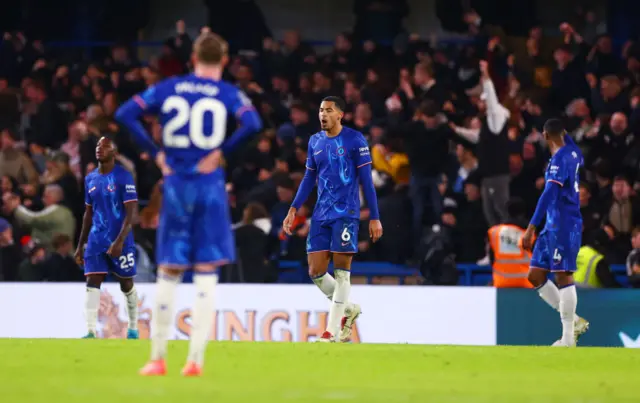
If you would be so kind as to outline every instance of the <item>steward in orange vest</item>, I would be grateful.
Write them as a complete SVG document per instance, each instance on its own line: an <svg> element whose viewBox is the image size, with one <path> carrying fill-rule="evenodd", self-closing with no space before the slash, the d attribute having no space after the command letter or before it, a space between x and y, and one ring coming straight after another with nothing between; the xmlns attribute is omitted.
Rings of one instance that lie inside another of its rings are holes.
<svg viewBox="0 0 640 403"><path fill-rule="evenodd" d="M532 284L528 281L528 275L531 257L531 253L522 249L522 238L525 232L526 225L523 227L514 223L520 220L515 219L513 223L501 224L496 225L490 228L488 232L488 237L493 275L493 285L498 288L533 288ZM514 199L509 202L509 212L511 217L521 217L524 209L524 205L521 201Z"/></svg>

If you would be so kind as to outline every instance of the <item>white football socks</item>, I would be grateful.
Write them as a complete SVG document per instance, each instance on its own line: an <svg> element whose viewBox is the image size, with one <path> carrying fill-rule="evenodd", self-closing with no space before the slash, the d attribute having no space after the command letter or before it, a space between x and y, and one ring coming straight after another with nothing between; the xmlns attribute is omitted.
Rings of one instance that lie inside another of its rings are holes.
<svg viewBox="0 0 640 403"><path fill-rule="evenodd" d="M547 280L544 284L536 289L542 299L554 309L554 310L559 311L560 299L560 294L559 290L555 284L551 281Z"/></svg>
<svg viewBox="0 0 640 403"><path fill-rule="evenodd" d="M193 309L189 350L188 361L197 363L198 365L203 366L206 348L212 328L214 316L214 293L218 278L217 274L196 274L194 276L194 282L196 289L196 299Z"/></svg>
<svg viewBox="0 0 640 403"><path fill-rule="evenodd" d="M332 303L330 308L328 322L326 330L333 335L336 336L339 330L340 322L345 313L345 309L348 303L351 286L350 279L350 273L348 270L336 269L334 270L335 278L335 287L332 299Z"/></svg>
<svg viewBox="0 0 640 403"><path fill-rule="evenodd" d="M176 288L182 278L179 276L174 277L161 272L157 279L155 308L152 320L151 332L152 344L151 360L157 360L164 359L166 355L168 340L174 313L174 304Z"/></svg>
<svg viewBox="0 0 640 403"><path fill-rule="evenodd" d="M100 301L100 288L88 287L86 288L85 307L85 314L87 323L87 327L88 333L91 333L97 336L96 329L97 326L98 312Z"/></svg>
<svg viewBox="0 0 640 403"><path fill-rule="evenodd" d="M562 325L562 340L565 345L571 346L575 344L575 336L574 332L575 328L577 300L577 294L575 285L569 285L559 290L560 298L559 309Z"/></svg>
<svg viewBox="0 0 640 403"><path fill-rule="evenodd" d="M138 330L138 298L137 291L134 286L128 292L124 293L129 321L128 322L128 328L134 330Z"/></svg>
<svg viewBox="0 0 640 403"><path fill-rule="evenodd" d="M330 300L334 297L333 296L336 284L336 281L328 272L318 277L313 277L312 280L325 296Z"/></svg>

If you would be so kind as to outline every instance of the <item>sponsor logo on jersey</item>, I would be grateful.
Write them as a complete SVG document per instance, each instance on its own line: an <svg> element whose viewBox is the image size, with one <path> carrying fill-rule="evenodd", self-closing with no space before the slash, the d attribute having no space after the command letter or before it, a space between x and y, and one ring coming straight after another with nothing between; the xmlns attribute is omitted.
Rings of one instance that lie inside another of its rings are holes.
<svg viewBox="0 0 640 403"><path fill-rule="evenodd" d="M371 154L370 153L369 147L360 147L359 150L359 152L361 156L367 155Z"/></svg>
<svg viewBox="0 0 640 403"><path fill-rule="evenodd" d="M96 187L95 186L91 187L88 191L88 193L91 193L96 190Z"/></svg>
<svg viewBox="0 0 640 403"><path fill-rule="evenodd" d="M125 188L126 192L129 193L134 193L136 192L136 188L135 185L129 184L127 184Z"/></svg>

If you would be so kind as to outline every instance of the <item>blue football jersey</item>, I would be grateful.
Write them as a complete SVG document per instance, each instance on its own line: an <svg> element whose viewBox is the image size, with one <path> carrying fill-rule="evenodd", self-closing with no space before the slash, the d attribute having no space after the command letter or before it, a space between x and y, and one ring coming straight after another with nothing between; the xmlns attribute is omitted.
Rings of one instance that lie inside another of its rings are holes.
<svg viewBox="0 0 640 403"><path fill-rule="evenodd" d="M137 201L137 190L132 175L121 166L116 165L110 173L103 175L96 169L85 177L85 204L91 206L93 210L93 216L92 225L85 251L85 256L93 256L106 252L119 234L126 216L125 203ZM125 240L123 250L135 247L132 232L130 232Z"/></svg>
<svg viewBox="0 0 640 403"><path fill-rule="evenodd" d="M357 168L372 163L368 144L364 136L359 131L344 127L338 136L330 137L323 131L314 134L309 140L306 167L311 170L317 170L317 180L318 196L313 215L313 220L330 220L347 217L352 218L360 218L360 203L358 175Z"/></svg>
<svg viewBox="0 0 640 403"><path fill-rule="evenodd" d="M583 163L583 157L580 150L576 145L568 144L559 149L551 158L545 173L545 182L553 182L561 186L558 198L550 202L547 210L546 223L544 229L548 231L567 231L582 227L582 219L580 210L579 195L579 170Z"/></svg>
<svg viewBox="0 0 640 403"><path fill-rule="evenodd" d="M184 76L171 78L163 81L133 98L147 113L158 115L162 129L162 144L167 163L176 174L194 174L199 161L213 150L219 148L226 138L227 120L230 114L240 117L247 109L253 109L250 99L240 90L230 83L203 78L191 74Z"/></svg>

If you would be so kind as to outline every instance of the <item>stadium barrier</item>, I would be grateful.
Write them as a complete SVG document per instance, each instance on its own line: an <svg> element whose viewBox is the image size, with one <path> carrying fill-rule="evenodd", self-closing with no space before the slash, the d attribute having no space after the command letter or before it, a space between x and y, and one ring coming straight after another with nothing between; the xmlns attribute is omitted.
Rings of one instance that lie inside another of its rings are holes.
<svg viewBox="0 0 640 403"><path fill-rule="evenodd" d="M362 305L363 312L354 330L354 343L368 343L457 344L464 345L496 345L496 292L494 288L369 286L361 285L352 287L352 299ZM218 286L216 293L216 318L211 338L219 340L284 341L313 342L325 329L329 302L313 285L231 285L223 284ZM30 283L0 283L0 337L31 338L76 338L87 332L83 310L85 287L80 284ZM121 338L125 336L127 324L124 299L118 284L103 284L99 312L99 336L105 338ZM184 284L178 287L172 339L186 339L190 332L190 307L196 294L193 285ZM137 284L140 301L140 316L139 325L141 337L148 338L153 308L155 288L152 284Z"/></svg>
<svg viewBox="0 0 640 403"><path fill-rule="evenodd" d="M589 289L578 289L578 315L582 316L590 322L590 329L580 340L579 345L584 346L619 347L640 348L640 290L624 289L595 290ZM549 345L559 338L561 326L558 313L542 302L536 293L528 290L510 289L497 290L497 343L503 345Z"/></svg>

